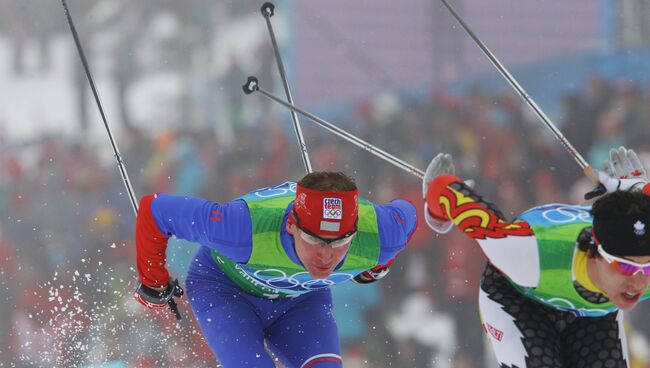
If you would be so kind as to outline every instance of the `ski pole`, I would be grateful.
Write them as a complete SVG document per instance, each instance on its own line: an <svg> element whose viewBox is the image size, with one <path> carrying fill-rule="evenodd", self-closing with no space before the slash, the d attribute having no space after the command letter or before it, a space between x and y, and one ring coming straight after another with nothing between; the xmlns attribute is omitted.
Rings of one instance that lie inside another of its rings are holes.
<svg viewBox="0 0 650 368"><path fill-rule="evenodd" d="M136 216L138 212L138 206L134 192L130 182L129 177L108 123L98 95L90 70L89 66L70 13L67 5L66 0L61 0L68 23L80 58L95 99L97 105L111 144L116 160L133 209ZM168 303L169 307L179 321L181 317L176 304L172 297Z"/></svg>
<svg viewBox="0 0 650 368"><path fill-rule="evenodd" d="M108 123L95 86L85 54L82 47L75 27L65 0L61 0L74 41L80 58L92 91L102 119L108 135L115 158L116 158L123 182L126 188L128 196L135 214L137 215L138 210L138 206L135 195L130 182L129 177L110 128Z"/></svg>
<svg viewBox="0 0 650 368"><path fill-rule="evenodd" d="M589 164L564 136L527 93L496 57L466 24L452 6L445 0L441 0L444 5L456 20L482 51L492 64L523 99L541 120L551 131L555 137L574 159L583 170L586 176L591 180L594 185L598 185L598 189L602 194L606 192L605 187L600 184L597 175L594 170Z"/></svg>
<svg viewBox="0 0 650 368"><path fill-rule="evenodd" d="M271 40L277 64L284 88L287 100L292 105L293 101L283 63L278 47L273 29L269 18L274 15L274 5L268 1L261 6L261 12L266 21L267 27ZM309 173L313 172L312 168L304 139L296 111L290 110L291 117L293 122L294 131L297 139L303 162L306 172Z"/></svg>
<svg viewBox="0 0 650 368"><path fill-rule="evenodd" d="M380 158L416 176L421 179L424 178L424 172L421 170L392 155L378 148L346 131L290 103L286 102L269 92L259 87L257 78L252 76L247 78L247 82L242 86L244 93L248 95L257 92L278 103L306 117L313 122L340 137L350 142Z"/></svg>

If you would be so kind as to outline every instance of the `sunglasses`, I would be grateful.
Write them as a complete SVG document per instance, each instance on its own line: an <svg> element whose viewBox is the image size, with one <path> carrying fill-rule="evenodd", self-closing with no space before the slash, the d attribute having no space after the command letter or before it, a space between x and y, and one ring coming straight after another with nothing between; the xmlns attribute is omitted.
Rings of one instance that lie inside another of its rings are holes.
<svg viewBox="0 0 650 368"><path fill-rule="evenodd" d="M326 239L306 233L303 228L299 228L300 232L300 237L306 242L312 245L329 246L332 248L339 248L348 245L352 240L354 235L356 235L356 231L349 235L346 234L345 238Z"/></svg>
<svg viewBox="0 0 650 368"><path fill-rule="evenodd" d="M630 276L635 275L640 272L644 276L650 275L650 263L646 263L642 264L630 261L623 258L617 257L610 254L605 251L600 244L597 248L598 253L606 260L613 269L622 274L626 276Z"/></svg>
<svg viewBox="0 0 650 368"><path fill-rule="evenodd" d="M339 248L348 245L353 239L357 232L355 222L355 229L340 236L335 238L327 239L329 238L324 238L302 227L299 222L298 217L294 209L293 214L296 223L296 227L300 230L300 237L306 242L312 245L329 246L332 248Z"/></svg>

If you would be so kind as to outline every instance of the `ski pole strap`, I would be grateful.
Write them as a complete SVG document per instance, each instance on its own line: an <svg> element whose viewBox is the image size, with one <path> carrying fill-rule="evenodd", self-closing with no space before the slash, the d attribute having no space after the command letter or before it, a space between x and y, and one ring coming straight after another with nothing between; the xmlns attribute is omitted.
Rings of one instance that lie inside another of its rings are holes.
<svg viewBox="0 0 650 368"><path fill-rule="evenodd" d="M170 309L174 314L176 318L176 319L180 321L182 318L182 317L178 309L177 303L175 302L173 298L172 298L168 300L168 305Z"/></svg>

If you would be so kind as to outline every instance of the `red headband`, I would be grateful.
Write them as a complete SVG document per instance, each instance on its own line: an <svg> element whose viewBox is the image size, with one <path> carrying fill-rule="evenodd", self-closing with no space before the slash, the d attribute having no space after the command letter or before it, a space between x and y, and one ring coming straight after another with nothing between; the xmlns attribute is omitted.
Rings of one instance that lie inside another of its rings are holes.
<svg viewBox="0 0 650 368"><path fill-rule="evenodd" d="M322 191L305 188L297 184L296 195L296 199L294 203L294 210L299 222L300 226L315 234L326 236L341 236L355 230L356 222L358 214L358 189L351 191Z"/></svg>

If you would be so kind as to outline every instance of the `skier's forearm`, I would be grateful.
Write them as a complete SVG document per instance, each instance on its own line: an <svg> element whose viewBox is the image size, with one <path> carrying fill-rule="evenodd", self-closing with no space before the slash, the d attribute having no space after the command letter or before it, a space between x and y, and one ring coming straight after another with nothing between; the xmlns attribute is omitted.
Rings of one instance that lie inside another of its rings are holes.
<svg viewBox="0 0 650 368"><path fill-rule="evenodd" d="M477 241L483 252L493 264L513 281L520 285L530 287L536 286L539 276L539 265L537 253L537 242L533 231L528 223L524 221L507 222L501 212L491 203L480 196L470 187L456 177L446 175L434 179L427 194L429 208L434 207L434 213L430 210L431 215L441 219L451 221L468 236Z"/></svg>
<svg viewBox="0 0 650 368"><path fill-rule="evenodd" d="M156 224L151 213L151 201L155 198L153 194L142 197L140 202L136 225L136 263L141 282L145 285L151 287L161 287L167 285L169 277L168 272L165 267L166 259L166 252L168 237L162 233Z"/></svg>
<svg viewBox="0 0 650 368"><path fill-rule="evenodd" d="M508 222L502 213L496 206L479 195L470 187L454 176L446 175L434 179L430 186L427 196L430 214L439 219L452 222L467 235L475 240L498 239L508 236L534 236L533 232L528 223L524 221Z"/></svg>
<svg viewBox="0 0 650 368"><path fill-rule="evenodd" d="M449 175L443 175L434 179L430 185L427 197L428 202L429 214L435 218L440 220L451 221L457 226L471 237L479 229L488 229L496 223L506 223L505 217L499 209L493 204L478 194L470 187L457 177Z"/></svg>

